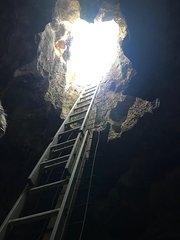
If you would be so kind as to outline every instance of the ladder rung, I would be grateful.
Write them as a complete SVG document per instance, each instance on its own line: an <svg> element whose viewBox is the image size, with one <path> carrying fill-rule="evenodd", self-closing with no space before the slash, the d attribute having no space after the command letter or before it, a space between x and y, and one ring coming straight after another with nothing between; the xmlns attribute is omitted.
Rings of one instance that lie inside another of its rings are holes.
<svg viewBox="0 0 180 240"><path fill-rule="evenodd" d="M75 113L71 115L70 116L70 117L74 117L80 114L82 114L88 111L86 110L88 109L81 111L82 112Z"/></svg>
<svg viewBox="0 0 180 240"><path fill-rule="evenodd" d="M67 183L68 181L68 179L63 179L65 180L58 181L43 185L35 187L30 189L30 192L34 192L32 193L37 192L43 190L45 190L55 187L63 185Z"/></svg>
<svg viewBox="0 0 180 240"><path fill-rule="evenodd" d="M95 86L91 87L85 90L86 91L88 91L92 89L97 87L98 86Z"/></svg>
<svg viewBox="0 0 180 240"><path fill-rule="evenodd" d="M59 136L69 133L74 132L72 131L76 131L80 129L80 127L76 127L78 128L73 128L69 130L63 132L59 134Z"/></svg>
<svg viewBox="0 0 180 240"><path fill-rule="evenodd" d="M95 94L93 93L91 93L86 96L80 98L80 99L84 99L93 95Z"/></svg>
<svg viewBox="0 0 180 240"><path fill-rule="evenodd" d="M59 210L59 208L57 209L52 210L39 213L31 215L30 215L23 217L18 218L10 220L9 223L10 224L16 225L17 224L25 224L25 223L37 221L45 218L48 218L56 214L58 214Z"/></svg>
<svg viewBox="0 0 180 240"><path fill-rule="evenodd" d="M74 107L74 111L75 111L81 108L86 107L90 105L90 103L89 103L87 104L86 104L82 106L75 108Z"/></svg>
<svg viewBox="0 0 180 240"><path fill-rule="evenodd" d="M92 100L92 98L90 98L88 99L77 103L77 105L87 102Z"/></svg>
<svg viewBox="0 0 180 240"><path fill-rule="evenodd" d="M54 145L50 148L60 147L64 145L68 144L75 142L76 138L70 140L57 144L58 145ZM70 145L68 145L68 146L69 146Z"/></svg>
<svg viewBox="0 0 180 240"><path fill-rule="evenodd" d="M66 126L69 125L73 124L74 123L79 122L85 119L83 118L85 117L81 118L80 118L76 120L71 121L65 124Z"/></svg>
<svg viewBox="0 0 180 240"><path fill-rule="evenodd" d="M41 165L45 165L49 163L57 163L55 162L60 163L61 159L62 160L68 159L70 155L69 154L64 156L63 156L52 159L51 159L41 162ZM62 162L64 162L63 160Z"/></svg>
<svg viewBox="0 0 180 240"><path fill-rule="evenodd" d="M90 93L95 91L95 89L93 89L84 93L83 92L83 96Z"/></svg>
<svg viewBox="0 0 180 240"><path fill-rule="evenodd" d="M64 146L66 147L58 148L56 149L57 146L52 147L51 149L51 153L52 153L65 150L66 149L71 148L75 145L73 143L72 145Z"/></svg>
<svg viewBox="0 0 180 240"><path fill-rule="evenodd" d="M55 168L61 165L65 165L68 161L67 159L66 161L64 161L56 163L50 165L44 166L45 171L46 169Z"/></svg>

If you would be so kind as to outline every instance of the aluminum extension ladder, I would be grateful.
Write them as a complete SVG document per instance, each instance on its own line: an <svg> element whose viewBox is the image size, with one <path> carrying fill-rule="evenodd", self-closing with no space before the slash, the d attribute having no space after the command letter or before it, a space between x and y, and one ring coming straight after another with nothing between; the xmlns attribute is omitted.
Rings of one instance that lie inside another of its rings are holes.
<svg viewBox="0 0 180 240"><path fill-rule="evenodd" d="M72 209L72 205L76 195L83 169L84 164L88 156L91 144L92 134L90 130L88 130L88 119L98 88L97 86L92 86L87 88L83 91L65 120L56 134L53 140L49 145L29 177L25 188L5 220L0 229L0 240L60 240L64 238L67 221L70 215Z"/></svg>

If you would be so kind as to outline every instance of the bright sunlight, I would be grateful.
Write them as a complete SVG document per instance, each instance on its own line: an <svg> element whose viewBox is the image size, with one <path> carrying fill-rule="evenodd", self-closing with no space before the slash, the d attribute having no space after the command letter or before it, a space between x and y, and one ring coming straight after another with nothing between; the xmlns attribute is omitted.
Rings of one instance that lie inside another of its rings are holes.
<svg viewBox="0 0 180 240"><path fill-rule="evenodd" d="M118 24L113 20L104 22L100 22L96 21L95 23L89 23L85 21L80 19L75 22L72 27L71 31L71 35L73 39L70 49L71 56L68 62L68 71L71 77L75 80L78 85L83 86L90 84L95 84L101 81L104 76L109 72L111 67L115 60L117 55L118 46L119 28Z"/></svg>

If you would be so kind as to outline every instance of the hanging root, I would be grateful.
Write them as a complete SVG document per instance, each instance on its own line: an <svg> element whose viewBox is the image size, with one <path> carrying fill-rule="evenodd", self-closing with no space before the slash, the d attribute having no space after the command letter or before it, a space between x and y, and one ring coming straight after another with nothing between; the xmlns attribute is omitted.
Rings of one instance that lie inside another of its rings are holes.
<svg viewBox="0 0 180 240"><path fill-rule="evenodd" d="M0 103L0 138L5 134L7 125L6 118L6 114L5 114L3 106L1 105L1 101Z"/></svg>

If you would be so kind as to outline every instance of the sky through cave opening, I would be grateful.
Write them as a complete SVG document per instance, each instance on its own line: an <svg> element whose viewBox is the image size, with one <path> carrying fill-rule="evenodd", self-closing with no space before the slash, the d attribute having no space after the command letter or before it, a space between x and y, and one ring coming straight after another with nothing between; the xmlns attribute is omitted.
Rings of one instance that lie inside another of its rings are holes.
<svg viewBox="0 0 180 240"><path fill-rule="evenodd" d="M82 19L78 19L71 27L71 34L72 40L70 48L70 58L67 63L67 78L69 81L73 81L78 85L82 87L89 84L95 84L101 81L106 75L110 71L111 67L115 61L117 54L119 46L119 26L114 20L102 22L100 21L94 21L94 23L89 23Z"/></svg>

